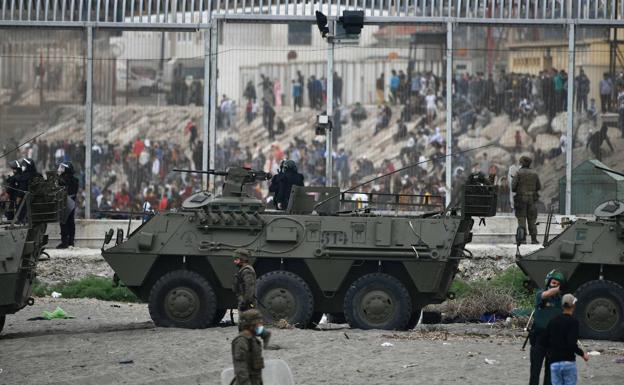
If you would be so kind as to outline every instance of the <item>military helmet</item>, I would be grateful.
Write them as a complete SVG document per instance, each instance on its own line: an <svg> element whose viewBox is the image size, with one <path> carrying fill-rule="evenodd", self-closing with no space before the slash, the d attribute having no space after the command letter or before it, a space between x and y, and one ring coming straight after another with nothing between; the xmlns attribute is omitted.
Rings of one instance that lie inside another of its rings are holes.
<svg viewBox="0 0 624 385"><path fill-rule="evenodd" d="M239 325L244 328L246 327L255 326L257 322L262 322L263 318L261 312L256 309L250 309L239 314Z"/></svg>
<svg viewBox="0 0 624 385"><path fill-rule="evenodd" d="M251 256L251 251L247 249L241 248L234 250L233 254L233 258L235 259L238 258L245 261L248 261Z"/></svg>
<svg viewBox="0 0 624 385"><path fill-rule="evenodd" d="M9 163L10 168L15 170L19 170L21 169L21 165L19 161L20 160L14 160Z"/></svg>
<svg viewBox="0 0 624 385"><path fill-rule="evenodd" d="M292 160L287 160L284 162L284 166L283 166L285 170L291 170L295 171L297 170L297 166L295 162Z"/></svg>
<svg viewBox="0 0 624 385"><path fill-rule="evenodd" d="M562 284L565 282L565 277L563 273L557 270L551 270L546 276L545 282L546 286L548 286L551 280L554 279L558 281Z"/></svg>
<svg viewBox="0 0 624 385"><path fill-rule="evenodd" d="M520 157L519 162L521 166L528 167L531 165L532 161L533 160L529 157L525 155L524 155Z"/></svg>

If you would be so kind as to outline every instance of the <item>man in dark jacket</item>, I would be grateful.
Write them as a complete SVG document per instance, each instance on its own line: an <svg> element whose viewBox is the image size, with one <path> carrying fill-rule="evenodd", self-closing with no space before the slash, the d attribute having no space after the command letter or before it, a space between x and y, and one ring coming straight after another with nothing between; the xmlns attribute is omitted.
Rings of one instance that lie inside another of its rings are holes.
<svg viewBox="0 0 624 385"><path fill-rule="evenodd" d="M277 209L283 210L287 209L291 191L293 185L296 186L304 186L304 176L300 173L297 172L297 167L294 161L290 160L286 160L284 163L282 168L279 173L273 176L269 189L270 192L274 193L274 201Z"/></svg>
<svg viewBox="0 0 624 385"><path fill-rule="evenodd" d="M563 309L563 313L558 315L549 322L546 330L541 337L541 345L547 349L547 355L550 362L550 367L551 381L552 385L576 385L577 379L577 369L575 359L575 354L588 361L589 357L578 345L577 341L579 336L579 322L573 316L577 300L572 294L565 294L561 301Z"/></svg>
<svg viewBox="0 0 624 385"><path fill-rule="evenodd" d="M57 249L64 249L74 245L75 231L75 213L76 201L79 185L79 181L74 175L75 171L72 162L62 162L57 170L59 175L59 184L64 187L65 187L68 199L66 211L61 219L60 225L61 233L61 242L57 247Z"/></svg>
<svg viewBox="0 0 624 385"><path fill-rule="evenodd" d="M22 171L21 166L18 160L14 160L9 163L9 165L12 170L12 175L6 178L5 185L5 189L9 197L10 204L8 208L5 213L7 220L12 220L14 216L17 209L18 185L18 179L20 176Z"/></svg>
<svg viewBox="0 0 624 385"><path fill-rule="evenodd" d="M551 385L550 372L550 361L546 354L546 347L543 346L544 334L550 321L561 313L561 291L560 287L565 281L564 275L560 271L553 270L547 274L545 282L545 290L540 290L536 293L535 302L534 321L530 333L530 378L529 385L538 385L542 368L545 360L544 385Z"/></svg>
<svg viewBox="0 0 624 385"><path fill-rule="evenodd" d="M32 180L37 177L41 178L42 176L37 170L34 160L30 158L24 158L20 160L20 164L22 167L22 173L16 178L17 188L17 198L16 203L18 206L25 197L25 193L29 191L29 187ZM20 222L24 222L26 219L27 211L26 207L20 211L18 219Z"/></svg>

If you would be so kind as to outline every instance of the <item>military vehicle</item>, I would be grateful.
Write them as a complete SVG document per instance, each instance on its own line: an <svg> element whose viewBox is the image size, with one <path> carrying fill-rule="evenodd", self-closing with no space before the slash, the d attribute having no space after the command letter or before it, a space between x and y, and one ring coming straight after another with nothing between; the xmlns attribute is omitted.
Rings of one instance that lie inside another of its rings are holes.
<svg viewBox="0 0 624 385"><path fill-rule="evenodd" d="M34 178L30 183L29 190L17 208L12 220L5 220L0 223L0 332L4 325L6 315L15 313L28 305L34 304L34 300L31 296L32 292L32 285L35 278L37 264L48 241L46 230L47 223L58 222L61 214L65 208L67 196L64 189L58 186L55 172L50 172L47 180L40 178ZM10 206L10 202L3 202L5 211L13 212L15 208ZM23 210L26 210L25 220L21 222L17 220Z"/></svg>
<svg viewBox="0 0 624 385"><path fill-rule="evenodd" d="M234 249L247 248L253 252L252 262L257 274L257 297L260 309L270 323L283 319L299 327L306 327L318 322L324 313L345 318L352 327L366 329L404 329L415 325L423 306L444 301L459 263L468 253L464 248L472 236L473 216L485 217L495 215L496 195L494 187L476 179L465 186L463 204L455 210L443 210L422 214L403 210L400 203L411 196L395 194L383 194L385 204L394 205L395 211L377 211L372 195L363 209L339 210L349 200L335 187L293 187L287 210L268 210L261 201L246 194L245 185L270 178L266 173L235 167L224 171L210 171L206 173L225 177L222 194L215 196L205 191L188 197L180 211L159 213L144 223L124 240L123 229L117 229L116 244L106 249L114 234L113 228L107 232L101 253L119 279L142 300L148 302L150 315L156 325L192 328L204 328L220 322L227 310L237 307L237 301L231 289L236 268L231 257Z"/></svg>
<svg viewBox="0 0 624 385"><path fill-rule="evenodd" d="M553 239L549 239L548 228L552 219L552 214L547 223L547 229L544 239L543 248L524 256L518 255L516 263L530 279L526 286L545 287L544 278L549 271L556 269L562 272L566 278L564 291L574 293L578 300L575 316L579 320L581 336L585 338L616 340L624 337L624 202L614 200L601 203L595 210L595 220L580 219L570 223L568 227ZM623 175L612 170L599 168L618 175Z"/></svg>

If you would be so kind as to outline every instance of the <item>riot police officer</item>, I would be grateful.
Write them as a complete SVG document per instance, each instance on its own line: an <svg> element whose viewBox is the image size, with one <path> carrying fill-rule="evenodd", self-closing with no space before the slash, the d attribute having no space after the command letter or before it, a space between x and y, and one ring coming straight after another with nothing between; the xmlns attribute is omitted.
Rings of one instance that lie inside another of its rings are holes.
<svg viewBox="0 0 624 385"><path fill-rule="evenodd" d="M59 176L59 185L65 187L68 198L65 212L60 219L61 238L61 242L57 247L57 249L64 249L70 246L74 246L75 230L75 213L76 201L79 185L79 181L74 175L75 171L72 163L68 161L60 163L57 172Z"/></svg>
<svg viewBox="0 0 624 385"><path fill-rule="evenodd" d="M14 160L9 163L9 165L12 171L12 175L7 178L5 182L5 188L9 197L9 206L5 212L7 220L11 220L14 218L15 212L17 208L18 187L17 180L21 173L22 172L20 163L18 160Z"/></svg>
<svg viewBox="0 0 624 385"><path fill-rule="evenodd" d="M22 170L21 174L16 178L17 188L17 196L16 203L19 205L24 198L25 197L25 193L29 191L29 187L32 180L37 177L42 178L42 175L37 171L35 163L33 159L29 158L24 158L20 160L20 163ZM18 219L21 223L25 220L27 212L27 208L21 210Z"/></svg>
<svg viewBox="0 0 624 385"><path fill-rule="evenodd" d="M293 185L298 186L304 186L304 176L300 173L297 172L297 167L295 162L291 160L285 160L279 172L272 179L269 188L270 192L274 193L274 201L277 209L283 210L287 209L292 187Z"/></svg>
<svg viewBox="0 0 624 385"><path fill-rule="evenodd" d="M530 378L529 385L538 385L542 366L545 366L544 385L550 385L550 363L546 354L546 349L541 343L543 339L542 336L545 331L550 320L562 313L561 301L562 297L562 291L561 287L565 282L565 278L563 274L557 270L553 270L547 274L545 281L546 286L544 290L540 290L536 293L535 302L534 321L529 334L529 340L531 345L530 356Z"/></svg>
<svg viewBox="0 0 624 385"><path fill-rule="evenodd" d="M536 224L537 218L537 209L536 205L538 198L538 192L541 188L539 177L535 171L530 168L532 160L526 156L521 156L520 161L521 167L513 179L512 186L512 191L515 193L514 202L515 215L518 222L518 227L524 230L524 236L526 239L527 225L528 221L528 231L531 236L531 242L538 245Z"/></svg>
<svg viewBox="0 0 624 385"><path fill-rule="evenodd" d="M262 385L262 370L264 367L264 363L262 355L262 345L260 341L257 337L263 334L264 330L262 314L257 309L252 309L240 313L239 319L240 331L239 335L232 340L232 354L234 374L235 376L233 384L242 385Z"/></svg>

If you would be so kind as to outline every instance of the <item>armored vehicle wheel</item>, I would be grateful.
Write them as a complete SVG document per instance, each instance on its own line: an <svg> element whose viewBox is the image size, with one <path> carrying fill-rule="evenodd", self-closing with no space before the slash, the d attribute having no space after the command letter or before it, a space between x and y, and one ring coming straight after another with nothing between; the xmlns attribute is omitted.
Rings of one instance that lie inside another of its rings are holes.
<svg viewBox="0 0 624 385"><path fill-rule="evenodd" d="M227 311L227 309L218 309L215 313L215 315L211 323L211 326L216 326L220 324L224 317Z"/></svg>
<svg viewBox="0 0 624 385"><path fill-rule="evenodd" d="M0 333L2 332L5 322L5 315L0 315Z"/></svg>
<svg viewBox="0 0 624 385"><path fill-rule="evenodd" d="M576 290L576 295L578 299L575 315L578 320L580 325L580 335L584 338L614 340L624 336L624 289L616 283L604 280L595 280L586 283Z"/></svg>
<svg viewBox="0 0 624 385"><path fill-rule="evenodd" d="M401 330L406 329L412 313L412 307L410 295L404 285L397 279L389 275L381 273L372 273L364 276L353 282L347 291L344 301L344 311L346 319L351 327L363 329Z"/></svg>
<svg viewBox="0 0 624 385"><path fill-rule="evenodd" d="M152 287L149 298L149 310L151 318L157 326L168 327L195 328L205 328L211 325L217 311L216 296L209 282L202 276L194 271L184 270L176 270L163 275Z"/></svg>
<svg viewBox="0 0 624 385"><path fill-rule="evenodd" d="M313 296L309 287L303 279L294 273L280 270L281 271L272 271L263 275L258 279L257 286L258 304L264 316L266 322L271 323L284 319L290 324L303 329L309 325L313 315L314 305Z"/></svg>

